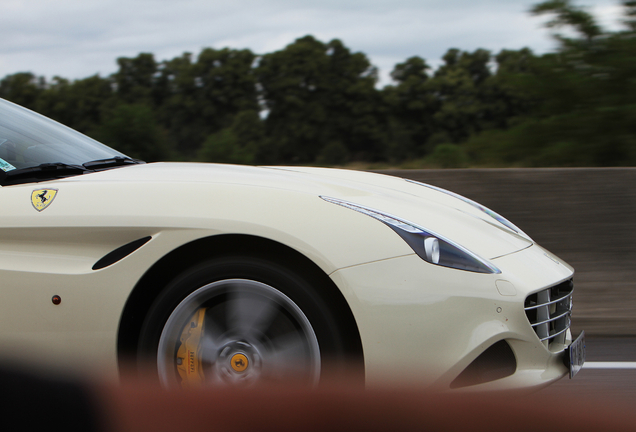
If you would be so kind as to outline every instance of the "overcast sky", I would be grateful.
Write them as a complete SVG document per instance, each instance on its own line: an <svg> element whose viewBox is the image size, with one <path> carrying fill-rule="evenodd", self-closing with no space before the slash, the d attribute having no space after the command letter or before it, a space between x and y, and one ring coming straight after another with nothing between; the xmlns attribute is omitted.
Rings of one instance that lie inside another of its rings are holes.
<svg viewBox="0 0 636 432"><path fill-rule="evenodd" d="M187 51L196 55L205 47L249 48L256 53L262 54L281 49L299 37L310 34L325 42L337 37L351 50L364 52L380 70L381 82L387 84L389 74L395 64L415 55L425 58L434 67L446 50L453 47L470 51L482 47L495 53L503 48L514 49L529 47L537 53L543 53L554 48L549 32L541 26L546 17L531 17L526 11L538 1L514 0L181 0L0 0L0 78L18 72L29 71L49 78L56 75L71 79L84 78L96 74L106 77L117 70L116 57L133 57L142 52L152 52L158 61L174 58ZM577 0L574 4L587 6L605 26L616 26L620 8L620 0Z"/></svg>

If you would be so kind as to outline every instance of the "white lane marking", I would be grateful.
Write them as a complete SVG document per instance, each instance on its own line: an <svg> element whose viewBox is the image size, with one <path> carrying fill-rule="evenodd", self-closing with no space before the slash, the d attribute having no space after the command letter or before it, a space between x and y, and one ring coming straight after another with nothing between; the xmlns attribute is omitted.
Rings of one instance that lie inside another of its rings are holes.
<svg viewBox="0 0 636 432"><path fill-rule="evenodd" d="M636 369L636 362L588 362L586 361L583 366L583 368L590 369Z"/></svg>

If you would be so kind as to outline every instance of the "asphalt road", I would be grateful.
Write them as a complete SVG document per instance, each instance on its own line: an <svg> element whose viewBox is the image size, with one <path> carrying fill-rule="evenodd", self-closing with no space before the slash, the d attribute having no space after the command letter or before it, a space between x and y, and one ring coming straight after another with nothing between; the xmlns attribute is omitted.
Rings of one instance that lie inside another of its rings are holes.
<svg viewBox="0 0 636 432"><path fill-rule="evenodd" d="M617 337L615 338L586 338L586 362L589 366L584 368L572 379L566 377L549 387L540 391L540 394L553 395L573 395L605 403L609 400L627 403L636 403L636 369L597 369L598 362L609 362L608 366L618 366L616 362L630 362L632 366L636 364L636 337Z"/></svg>

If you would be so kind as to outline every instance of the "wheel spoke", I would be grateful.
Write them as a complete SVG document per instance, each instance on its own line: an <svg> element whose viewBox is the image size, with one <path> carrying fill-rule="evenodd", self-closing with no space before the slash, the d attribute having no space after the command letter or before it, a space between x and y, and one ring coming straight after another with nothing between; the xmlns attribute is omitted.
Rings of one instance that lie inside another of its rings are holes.
<svg viewBox="0 0 636 432"><path fill-rule="evenodd" d="M275 300L262 296L257 296L249 292L242 290L239 283L228 293L227 314L227 318L228 330L237 331L243 338L250 339L266 332L269 326L278 313L280 306Z"/></svg>
<svg viewBox="0 0 636 432"><path fill-rule="evenodd" d="M201 347L205 361L211 362L215 361L219 351L223 345L229 341L229 338L225 336L221 328L216 324L214 320L207 318L205 324L203 335L201 342Z"/></svg>
<svg viewBox="0 0 636 432"><path fill-rule="evenodd" d="M272 341L274 348L265 355L263 360L264 364L264 369L270 378L290 378L308 374L315 366L311 364L311 360L308 355L308 350L307 343L303 334L299 332L294 332L277 338Z"/></svg>

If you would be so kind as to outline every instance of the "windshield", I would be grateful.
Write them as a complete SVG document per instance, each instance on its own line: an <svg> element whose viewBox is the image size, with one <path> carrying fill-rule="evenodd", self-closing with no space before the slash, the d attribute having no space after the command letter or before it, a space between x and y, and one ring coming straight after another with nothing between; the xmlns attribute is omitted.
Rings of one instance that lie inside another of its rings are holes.
<svg viewBox="0 0 636 432"><path fill-rule="evenodd" d="M125 155L59 123L7 101L0 99L0 174L39 166L51 163L82 166L85 162L114 158L127 158Z"/></svg>

